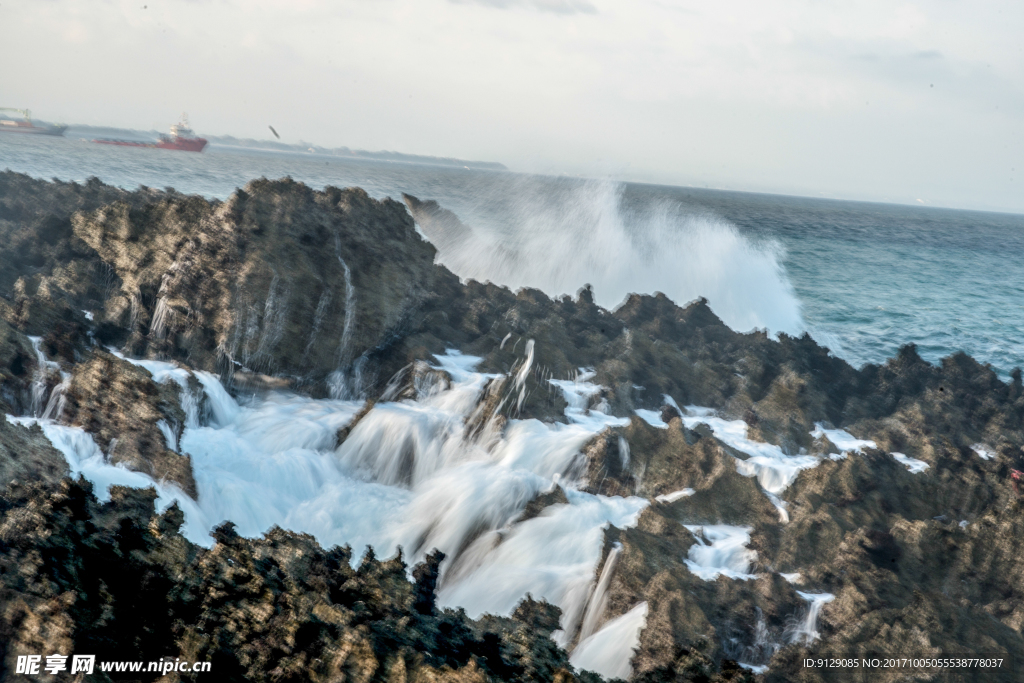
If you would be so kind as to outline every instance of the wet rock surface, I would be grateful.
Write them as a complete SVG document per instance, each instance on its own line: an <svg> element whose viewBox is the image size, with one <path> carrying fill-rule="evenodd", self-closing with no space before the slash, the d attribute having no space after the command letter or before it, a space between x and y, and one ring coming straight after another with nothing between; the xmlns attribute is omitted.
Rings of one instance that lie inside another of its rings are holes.
<svg viewBox="0 0 1024 683"><path fill-rule="evenodd" d="M0 407L8 414L26 414L31 408L31 385L37 362L36 355L28 338L0 319Z"/></svg>
<svg viewBox="0 0 1024 683"><path fill-rule="evenodd" d="M526 598L509 618L468 619L463 612L435 607L433 594L441 553L413 568L411 582L401 555L380 561L369 548L354 569L350 547L323 549L309 536L273 529L260 539L241 539L229 522L215 529L213 549L197 548L177 533L184 516L176 506L157 514L154 491L112 487L110 503L99 504L87 482L66 480L53 485L9 485L0 503L0 679L13 681L58 680L54 675L27 676L14 673L17 653L90 652L100 661L175 659L211 662L210 674L137 675L135 680L316 681L586 681L598 681L592 674L577 675L549 636L558 624L558 609ZM113 680L98 670L90 680Z"/></svg>
<svg viewBox="0 0 1024 683"><path fill-rule="evenodd" d="M147 370L100 350L92 350L87 359L76 365L66 392L66 399L60 419L70 425L81 427L90 433L109 461L149 475L155 479L172 483L194 498L197 494L189 457L174 451L185 424L186 416L180 405L178 387L171 383L157 384ZM159 426L161 422L173 438L173 443L167 444L167 437Z"/></svg>
<svg viewBox="0 0 1024 683"><path fill-rule="evenodd" d="M376 401L417 400L445 391L453 380L435 358L450 348L481 358L477 370L494 374L466 422L467 438L479 439L517 419L560 422L603 414L629 418L595 436L566 475L579 489L611 496L641 496L651 501L634 528L606 530L604 558L617 548L600 627L646 601L649 610L633 665L633 680L910 680L895 671L854 679L845 672L803 668L804 657L1003 653L1024 667L1024 506L1009 474L1024 467L1024 388L1019 370L1005 383L989 368L960 353L930 366L908 345L884 365L853 368L808 337L735 332L722 323L703 299L681 306L662 295L632 295L614 312L598 307L586 286L572 299L460 279L439 265L402 204L372 200L360 190L312 190L291 181L255 181L223 203L150 190L128 193L101 185L47 183L8 173L0 176L0 286L0 399L6 412L29 415L38 360L25 334L39 335L43 353L71 377L62 421L84 427L119 462L195 492L186 456L168 449L157 422L184 424L176 387L155 384L146 372L94 347L112 344L131 356L168 359L217 374L236 392L281 390L368 399L367 409L337 435L341 443ZM366 560L346 581L369 581L354 598L333 583L348 575L346 551L313 549L312 539L276 531L259 540L238 539L226 527L212 552L191 547L173 531L141 532L155 572L186 579L189 618L165 632L181 653L214 659L240 679L306 677L321 680L571 680L563 654L542 636L552 630L546 608L530 602L509 621L435 616L427 587L437 570L418 568L417 588L406 581L401 560ZM59 643L95 627L77 612L79 586L3 600L28 606L4 624L35 624L16 643ZM744 453L706 423L731 420L750 441L811 462L769 497ZM83 500L81 518L53 517L53 544L88 522L99 531L121 514L64 482L62 491L17 489L10 510L41 510L61 496ZM0 471L21 482L33 466L50 482L64 473L35 430L0 424L0 439L36 456L27 470L0 449ZM697 557L714 549L715 525L745 530L743 576L701 577ZM436 204L405 197L424 234L439 242L471 229ZM567 502L561 487L532 501L515 526ZM818 427L875 442L847 452ZM162 528L151 510L128 525L147 530ZM1018 680L1019 670L963 680ZM704 422L685 406L713 408ZM85 536L66 543L120 544ZM913 473L893 453L920 462ZM99 562L96 581L115 569ZM384 641L405 655L384 655ZM819 605L806 595L832 595Z"/></svg>
<svg viewBox="0 0 1024 683"><path fill-rule="evenodd" d="M375 201L359 189L314 191L296 182L255 180L224 202L149 190L128 193L92 182L85 185L48 183L5 171L0 180L0 252L0 288L4 293L3 316L26 334L47 334L60 322L90 325L99 342L118 346L135 356L180 359L199 369L232 374L236 368L253 373L288 376L320 393L349 391L360 357L400 330L406 313L428 294L436 277L453 277L433 266L434 248L417 235L412 219L400 203ZM342 371L328 383L329 374Z"/></svg>
<svg viewBox="0 0 1024 683"><path fill-rule="evenodd" d="M52 484L67 476L69 468L62 454L56 450L38 426L27 427L17 424L13 424L6 419L0 419L0 490L6 487L40 481Z"/></svg>

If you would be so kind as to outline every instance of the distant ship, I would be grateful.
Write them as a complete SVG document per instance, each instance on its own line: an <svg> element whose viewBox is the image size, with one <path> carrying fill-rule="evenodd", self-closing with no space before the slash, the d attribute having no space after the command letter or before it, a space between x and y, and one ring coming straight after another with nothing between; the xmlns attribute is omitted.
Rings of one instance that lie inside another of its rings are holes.
<svg viewBox="0 0 1024 683"><path fill-rule="evenodd" d="M183 115L179 123L171 126L169 135L161 135L159 142L145 142L125 140L105 139L93 139L95 143L135 147L143 147L195 152L202 152L208 143L206 139L196 136L193 130L189 127L187 115Z"/></svg>
<svg viewBox="0 0 1024 683"><path fill-rule="evenodd" d="M23 117L23 120L0 119L0 132L60 136L64 135L67 126L63 125L45 126L35 125L31 119L31 112L26 109L21 109L0 107L0 111L11 111L20 113Z"/></svg>

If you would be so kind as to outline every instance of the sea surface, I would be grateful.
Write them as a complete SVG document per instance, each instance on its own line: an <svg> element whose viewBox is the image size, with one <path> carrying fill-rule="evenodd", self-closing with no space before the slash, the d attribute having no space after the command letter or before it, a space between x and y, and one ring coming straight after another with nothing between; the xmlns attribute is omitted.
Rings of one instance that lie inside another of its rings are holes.
<svg viewBox="0 0 1024 683"><path fill-rule="evenodd" d="M903 344L914 343L929 362L962 349L1006 375L1014 367L1024 365L1024 216L817 199L357 160L318 155L212 146L203 155L153 149L109 147L71 138L34 138L0 135L0 167L43 178L83 181L90 177L130 189L143 185L223 199L255 177L290 177L313 186L363 187L372 197L401 199L402 192L437 201L473 229L474 239L437 257L460 276L491 280L514 287L535 286L553 295L573 293L590 283L600 304L614 307L630 292L663 292L681 304L704 295L723 320L742 332L756 327L793 334L807 332L854 365L885 362Z"/></svg>

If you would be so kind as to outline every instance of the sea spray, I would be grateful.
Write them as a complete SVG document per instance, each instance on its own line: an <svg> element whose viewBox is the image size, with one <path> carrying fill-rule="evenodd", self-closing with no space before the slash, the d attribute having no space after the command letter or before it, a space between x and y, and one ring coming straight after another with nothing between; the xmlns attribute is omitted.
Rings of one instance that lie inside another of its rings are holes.
<svg viewBox="0 0 1024 683"><path fill-rule="evenodd" d="M468 205L463 218L472 230L460 240L432 239L439 249L438 260L462 277L495 282L515 289L526 286L539 288L550 296L574 293L586 283L592 283L597 303L608 308L619 305L629 293L664 293L675 302L686 302L704 296L727 325L742 332L761 327L776 332L798 333L804 329L799 302L783 270L781 246L771 241L754 242L724 219L674 202L652 201L630 206L624 195L625 185L606 181L538 184L527 179L503 189L508 195L480 199L480 203L502 201L502 211L476 211Z"/></svg>

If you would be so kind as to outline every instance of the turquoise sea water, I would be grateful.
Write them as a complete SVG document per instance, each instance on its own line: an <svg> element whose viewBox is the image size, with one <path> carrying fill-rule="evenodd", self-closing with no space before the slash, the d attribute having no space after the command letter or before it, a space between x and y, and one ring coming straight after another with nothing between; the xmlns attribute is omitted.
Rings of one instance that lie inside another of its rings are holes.
<svg viewBox="0 0 1024 683"><path fill-rule="evenodd" d="M462 276L488 277L493 262L495 281L571 292L586 281L614 297L632 289L663 290L679 300L705 294L728 321L750 320L749 308L773 331L805 329L854 365L884 361L902 344L913 342L930 362L961 349L1006 373L1024 361L1024 216L787 197L352 160L321 156L212 147L202 154L103 146L76 139L0 136L0 167L44 178L82 181L91 176L122 187L173 187L182 192L222 199L253 178L290 176L318 188L326 185L362 187L375 197L398 197L404 192L440 202L505 253L521 254L510 264L494 260L494 248L440 259ZM471 258L487 261L476 269ZM674 231L689 237L675 240Z"/></svg>

